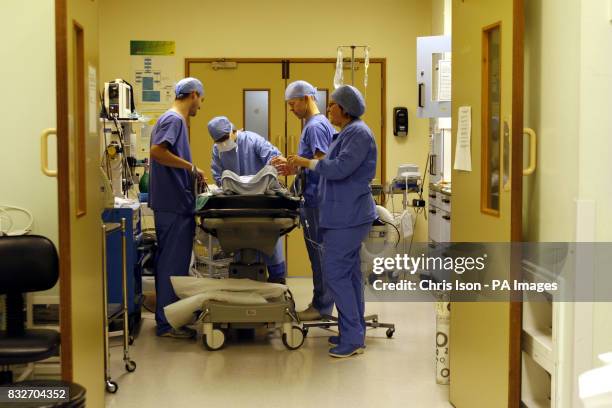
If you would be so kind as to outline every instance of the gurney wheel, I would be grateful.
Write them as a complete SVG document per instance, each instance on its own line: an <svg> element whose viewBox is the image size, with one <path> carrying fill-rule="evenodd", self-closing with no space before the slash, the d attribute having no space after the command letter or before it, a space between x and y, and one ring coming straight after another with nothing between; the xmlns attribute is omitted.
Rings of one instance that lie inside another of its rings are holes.
<svg viewBox="0 0 612 408"><path fill-rule="evenodd" d="M118 384L113 381L106 381L106 389L108 392L113 394L117 392L118 390Z"/></svg>
<svg viewBox="0 0 612 408"><path fill-rule="evenodd" d="M126 371L130 372L134 372L136 369L136 364L134 361L130 360L128 360L125 365L125 367Z"/></svg>
<svg viewBox="0 0 612 408"><path fill-rule="evenodd" d="M292 326L291 330L291 334L289 337L286 332L282 334L282 339L283 343L287 349L291 350L295 350L299 348L303 345L305 338L305 333L300 327L296 326Z"/></svg>
<svg viewBox="0 0 612 408"><path fill-rule="evenodd" d="M307 337L308 333L308 328L303 328L302 331L305 339Z"/></svg>
<svg viewBox="0 0 612 408"><path fill-rule="evenodd" d="M392 338L395 331L395 329L393 328L389 328L388 330L387 328L386 335L388 338Z"/></svg>
<svg viewBox="0 0 612 408"><path fill-rule="evenodd" d="M225 335L223 331L216 329L212 330L212 336L208 336L204 333L202 337L202 341L206 349L211 351L215 351L220 349L224 346L225 340Z"/></svg>

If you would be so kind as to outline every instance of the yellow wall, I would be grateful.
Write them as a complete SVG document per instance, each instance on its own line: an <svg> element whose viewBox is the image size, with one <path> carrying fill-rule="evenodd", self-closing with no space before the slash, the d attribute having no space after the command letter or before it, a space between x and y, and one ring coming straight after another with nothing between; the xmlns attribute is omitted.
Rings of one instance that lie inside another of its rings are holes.
<svg viewBox="0 0 612 408"><path fill-rule="evenodd" d="M592 0L580 3L581 30L579 58L581 62L580 83L580 114L578 158L579 169L578 180L578 189L579 199L593 201L595 209L594 242L612 242L612 185L610 177L612 173L612 117L609 110L612 105L612 22L612 7L607 0ZM593 365L598 366L602 364L597 358L598 354L612 351L612 303L595 303L593 309ZM578 222L582 221L579 216Z"/></svg>
<svg viewBox="0 0 612 408"><path fill-rule="evenodd" d="M538 168L535 174L524 179L523 235L527 241L612 241L612 232L609 227L612 223L612 186L610 182L612 149L612 120L609 110L612 103L612 33L607 0L595 0L583 2L575 0L565 2L563 8L554 0L535 0L526 2L525 105L525 124L538 132ZM568 311L563 320L569 348L561 361L567 369L560 378L560 388L569 404L578 404L576 381L578 374L601 364L597 359L597 354L612 351L612 303L582 303L565 305Z"/></svg>
<svg viewBox="0 0 612 408"><path fill-rule="evenodd" d="M596 224L594 240L601 242L612 242L612 210L612 184L609 179L612 172L612 117L609 110L612 105L612 22L612 6L608 0L592 0L588 2L580 2L581 28L580 47L581 51L579 56L581 69L579 81L580 87L580 117L578 155L579 170L578 183L579 198L583 200L594 200L596 208Z"/></svg>
<svg viewBox="0 0 612 408"><path fill-rule="evenodd" d="M400 163L416 163L423 168L426 162L428 147L428 121L416 119L414 115L416 102L416 37L431 35L431 3L415 0L390 0L379 2L361 0L332 2L317 0L304 3L273 0L262 2L239 0L224 2L181 0L170 3L159 0L134 0L130 1L106 0L101 4L100 27L100 76L102 80L123 77L130 80L129 40L176 40L176 69L179 76L184 74L184 57L320 57L335 58L337 45L354 44L368 44L372 51L371 57L387 57L387 133L386 137L387 181L393 177ZM408 138L395 138L392 133L392 110L394 106L408 106L410 113L410 129ZM427 240L426 222L420 218L415 239Z"/></svg>
<svg viewBox="0 0 612 408"><path fill-rule="evenodd" d="M11 57L2 59L0 66L0 76L3 80L3 96L0 100L2 119L0 123L2 146L0 150L0 205L11 205L26 208L32 212L35 219L32 232L49 238L58 246L57 180L44 176L40 169L40 134L43 129L56 127L55 97L54 0L40 0L34 8L21 0L2 1L0 12L0 37L5 38L3 55ZM51 135L49 146L50 168L57 169L55 153L56 139ZM15 214L16 227L24 228L27 217L21 218L21 214ZM51 293L58 294L57 287Z"/></svg>
<svg viewBox="0 0 612 408"><path fill-rule="evenodd" d="M525 62L525 99L524 120L525 126L533 128L538 136L538 169L532 176L524 177L523 233L526 241L573 241L575 225L575 199L578 194L578 167L579 87L579 25L577 19L572 17L580 14L578 2L570 2L561 8L555 0L534 0L526 3ZM525 138L524 150L526 155L529 148ZM565 61L559 65L553 61Z"/></svg>
<svg viewBox="0 0 612 408"><path fill-rule="evenodd" d="M556 0L536 0L526 2L525 15L525 51L524 124L536 131L538 139L538 168L534 174L523 178L523 236L526 241L575 241L576 205L574 200L578 195L578 172L579 82L580 63L578 59L580 27L579 20L579 5L577 1L568 2L564 7L559 7ZM565 401L572 401L574 377L571 367L575 353L573 345L562 340L562 347L568 347L561 352L564 356L558 365L563 372L558 376L558 387ZM574 339L573 305L567 304L562 309L567 312L561 319L564 325L559 339ZM528 152L527 139L524 139L525 163ZM564 60L552 69L550 62Z"/></svg>
<svg viewBox="0 0 612 408"><path fill-rule="evenodd" d="M451 35L452 17L452 0L431 0L432 10L432 26L431 35Z"/></svg>

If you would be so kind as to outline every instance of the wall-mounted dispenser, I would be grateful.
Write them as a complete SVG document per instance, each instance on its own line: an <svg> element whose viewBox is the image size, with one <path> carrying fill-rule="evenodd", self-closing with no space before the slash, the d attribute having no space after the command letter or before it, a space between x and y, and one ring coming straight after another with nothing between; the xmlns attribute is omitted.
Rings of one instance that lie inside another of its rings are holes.
<svg viewBox="0 0 612 408"><path fill-rule="evenodd" d="M396 136L407 136L408 132L408 111L406 107L393 107L393 134Z"/></svg>

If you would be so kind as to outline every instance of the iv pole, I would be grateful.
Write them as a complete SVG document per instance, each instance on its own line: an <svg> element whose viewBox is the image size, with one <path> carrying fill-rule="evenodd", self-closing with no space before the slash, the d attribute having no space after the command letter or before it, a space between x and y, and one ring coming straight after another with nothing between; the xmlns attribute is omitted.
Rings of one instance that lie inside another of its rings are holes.
<svg viewBox="0 0 612 408"><path fill-rule="evenodd" d="M342 45L337 47L337 51L341 56L342 49L346 49L350 48L351 52L350 68L351 70L351 85L354 86L355 62L355 50L358 48L364 50L365 58L365 77L364 81L366 82L364 84L367 88L367 70L369 63L369 46L365 45Z"/></svg>

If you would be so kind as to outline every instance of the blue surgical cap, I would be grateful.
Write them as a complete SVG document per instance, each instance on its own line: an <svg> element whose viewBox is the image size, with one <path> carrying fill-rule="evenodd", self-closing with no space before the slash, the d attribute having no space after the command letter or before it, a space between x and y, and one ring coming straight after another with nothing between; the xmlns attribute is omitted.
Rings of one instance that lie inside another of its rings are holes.
<svg viewBox="0 0 612 408"><path fill-rule="evenodd" d="M363 115L366 107L364 99L362 95L358 89L349 85L343 85L338 88L332 93L331 97L337 104L341 106L345 113L357 118Z"/></svg>
<svg viewBox="0 0 612 408"><path fill-rule="evenodd" d="M204 90L202 82L196 78L188 77L183 79L182 79L176 84L175 88L175 92L176 96L183 94L189 94L194 91L198 93L200 97L204 97Z"/></svg>
<svg viewBox="0 0 612 408"><path fill-rule="evenodd" d="M227 117L223 116L219 116L212 119L208 124L208 130L211 136L215 142L231 133L231 132L234 127Z"/></svg>
<svg viewBox="0 0 612 408"><path fill-rule="evenodd" d="M285 93L285 100L301 98L305 96L312 96L316 99L316 95L317 89L308 82L301 80L290 83L287 87Z"/></svg>

